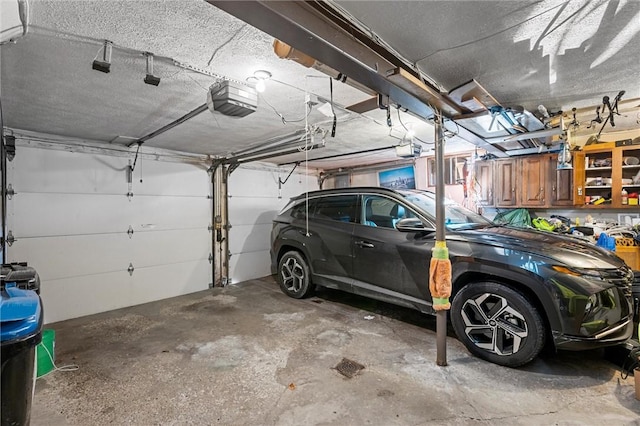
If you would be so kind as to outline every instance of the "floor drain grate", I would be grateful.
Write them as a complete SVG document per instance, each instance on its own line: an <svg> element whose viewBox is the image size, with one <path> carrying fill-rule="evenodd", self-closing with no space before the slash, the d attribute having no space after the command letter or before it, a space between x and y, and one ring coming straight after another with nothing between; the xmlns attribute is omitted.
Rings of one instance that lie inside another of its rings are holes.
<svg viewBox="0 0 640 426"><path fill-rule="evenodd" d="M335 368L339 373L348 378L352 378L357 375L359 371L365 368L365 366L359 363L352 360L346 359L348 358L343 358L336 366Z"/></svg>

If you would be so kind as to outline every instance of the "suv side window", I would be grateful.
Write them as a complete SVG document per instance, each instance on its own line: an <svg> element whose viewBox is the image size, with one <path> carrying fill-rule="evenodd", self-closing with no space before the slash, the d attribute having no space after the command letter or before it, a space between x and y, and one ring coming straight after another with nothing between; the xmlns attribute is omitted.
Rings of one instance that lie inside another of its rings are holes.
<svg viewBox="0 0 640 426"><path fill-rule="evenodd" d="M296 205L291 209L291 217L298 219L305 219L307 214L307 202L303 201ZM315 205L317 200L313 199L308 201L308 208L309 216L313 216L314 208L315 210Z"/></svg>
<svg viewBox="0 0 640 426"><path fill-rule="evenodd" d="M310 216L313 216L319 219L327 219L345 222L357 222L357 194L351 195L344 195L328 196L317 199L315 205L315 211L313 212L309 209Z"/></svg>
<svg viewBox="0 0 640 426"><path fill-rule="evenodd" d="M416 217L415 214L394 200L385 197L374 195L363 195L363 214L362 223L368 226L390 228L395 228L395 225L400 219L410 217Z"/></svg>

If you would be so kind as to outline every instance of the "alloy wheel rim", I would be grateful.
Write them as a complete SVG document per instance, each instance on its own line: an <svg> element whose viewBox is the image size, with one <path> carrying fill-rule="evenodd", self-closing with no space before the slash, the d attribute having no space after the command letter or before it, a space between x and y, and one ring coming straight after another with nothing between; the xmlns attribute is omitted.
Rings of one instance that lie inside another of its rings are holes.
<svg viewBox="0 0 640 426"><path fill-rule="evenodd" d="M304 283L305 278L304 274L304 270L301 264L294 258L290 257L282 264L281 274L285 288L289 291L295 292L299 292L302 288Z"/></svg>
<svg viewBox="0 0 640 426"><path fill-rule="evenodd" d="M519 351L528 335L528 325L523 315L510 304L506 298L492 293L486 293L465 301L461 311L461 315L465 326L465 334L477 347L489 352L502 356L513 355Z"/></svg>

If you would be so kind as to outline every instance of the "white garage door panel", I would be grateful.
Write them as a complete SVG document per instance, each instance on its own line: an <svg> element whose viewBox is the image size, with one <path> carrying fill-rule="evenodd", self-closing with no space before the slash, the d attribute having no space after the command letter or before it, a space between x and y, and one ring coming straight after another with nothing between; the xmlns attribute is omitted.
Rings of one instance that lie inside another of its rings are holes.
<svg viewBox="0 0 640 426"><path fill-rule="evenodd" d="M126 270L131 260L128 237L124 232L120 234L75 236L18 239L8 251L10 261L28 261L29 265L35 268L42 280L53 280L65 278L86 276Z"/></svg>
<svg viewBox="0 0 640 426"><path fill-rule="evenodd" d="M126 271L131 262L135 268L208 260L210 249L210 235L200 230L178 230L176 231L136 232L131 239L126 233L114 234L20 239L14 243L8 253L10 261L29 261L29 265L35 268L42 279L51 280L108 273L118 271Z"/></svg>
<svg viewBox="0 0 640 426"><path fill-rule="evenodd" d="M8 202L8 218L9 228L16 238L63 235L71 235L101 233L126 233L130 219L133 210L126 197L113 195L91 194L20 193L19 193Z"/></svg>
<svg viewBox="0 0 640 426"><path fill-rule="evenodd" d="M273 218L277 215L278 211L274 209L274 198L233 197L230 201L229 210L229 219L232 226L241 225L245 225L257 223L262 224L272 222Z"/></svg>
<svg viewBox="0 0 640 426"><path fill-rule="evenodd" d="M138 304L206 289L212 280L212 267L208 260L211 249L211 232L207 229L211 221L210 178L203 167L182 163L139 158L133 178L133 199L127 199L126 167L129 158L20 146L10 167L8 181L18 193L8 202L8 226L17 241L6 251L10 261L26 261L37 270L41 277L46 321L51 322ZM135 269L132 277L127 271L130 262ZM131 239L127 233L130 225L134 231ZM141 171L144 183L139 182Z"/></svg>
<svg viewBox="0 0 640 426"><path fill-rule="evenodd" d="M154 195L158 194L192 196L206 198L210 193L210 184L211 180L205 169L192 165L181 163L172 163L156 161L143 160L141 166L139 159L133 174L132 185L132 192L136 195ZM140 183L140 173L144 182Z"/></svg>
<svg viewBox="0 0 640 426"><path fill-rule="evenodd" d="M160 197L150 196L140 196L132 200L133 214L130 224L133 226L134 230L143 229L152 229L161 230L198 228L206 232L211 221L211 201L205 197L184 197L164 196Z"/></svg>
<svg viewBox="0 0 640 426"><path fill-rule="evenodd" d="M130 299L137 304L178 296L208 289L211 281L211 266L207 260L202 260L145 268L136 268L132 276L134 284L131 288Z"/></svg>
<svg viewBox="0 0 640 426"><path fill-rule="evenodd" d="M126 171L129 162L129 158L43 149L24 146L20 146L14 160L8 164L9 181L17 192L58 192L81 193L126 194L129 190ZM137 194L155 194L205 196L209 193L209 178L205 169L188 164L153 161L138 158L132 181L132 193ZM17 169L23 178L12 183L12 178ZM131 152L132 162L135 154ZM143 181L140 183L141 172Z"/></svg>
<svg viewBox="0 0 640 426"><path fill-rule="evenodd" d="M281 193L281 207L283 207L289 202L290 198L292 198L302 194L307 191L314 191L319 189L315 177L307 177L307 184L306 188L304 182L304 178L301 184L296 179L295 184L289 182L285 185L283 185Z"/></svg>
<svg viewBox="0 0 640 426"><path fill-rule="evenodd" d="M230 233L229 248L231 255L229 275L233 282L262 277L270 274L270 259L269 254L271 229L273 219L277 214L288 202L291 197L298 195L306 190L314 190L318 189L316 177L312 176L301 175L293 173L279 191L278 182L279 175L284 181L292 168L283 169L279 172L274 170L259 170L240 167L232 173L229 183L229 220L232 226Z"/></svg>
<svg viewBox="0 0 640 426"><path fill-rule="evenodd" d="M262 197L277 196L278 192L278 175L276 171L260 170L255 170L244 168L239 168L231 174L228 185L228 193L234 197L244 195L251 195L257 198ZM286 173L282 178L286 177Z"/></svg>
<svg viewBox="0 0 640 426"><path fill-rule="evenodd" d="M127 232L130 225L136 230L149 229L168 229L191 228L199 225L206 229L210 220L210 201L203 197L137 196L130 201L124 196L97 194L49 194L27 193L15 195L8 203L9 227L16 238L24 237Z"/></svg>
<svg viewBox="0 0 640 426"><path fill-rule="evenodd" d="M234 236L229 245L229 249L232 254L251 252L263 250L270 248L270 234L272 226L271 224L254 224L256 225L238 226L234 226L232 229Z"/></svg>
<svg viewBox="0 0 640 426"><path fill-rule="evenodd" d="M198 229L187 229L182 230L151 232L136 232L128 243L128 245L131 249L131 258L135 267L144 267L184 262L198 260L207 260L210 252L211 236L209 232Z"/></svg>
<svg viewBox="0 0 640 426"><path fill-rule="evenodd" d="M230 267L232 283L236 283L265 276L270 275L270 257L268 249L263 251L243 253L240 255L232 256L230 260Z"/></svg>
<svg viewBox="0 0 640 426"><path fill-rule="evenodd" d="M125 168L128 163L126 158L103 156L35 148L19 146L15 158L10 164L9 170L14 174L19 173L20 179L16 179L13 185L17 192L62 192L87 193L121 193L126 194L128 190Z"/></svg>
<svg viewBox="0 0 640 426"><path fill-rule="evenodd" d="M41 292L44 307L45 323L49 323L110 310L190 293L207 289L209 285L210 265L206 262L191 262L151 268L141 268L135 270L133 276L126 272L116 272L87 277L78 277L66 279L42 281Z"/></svg>

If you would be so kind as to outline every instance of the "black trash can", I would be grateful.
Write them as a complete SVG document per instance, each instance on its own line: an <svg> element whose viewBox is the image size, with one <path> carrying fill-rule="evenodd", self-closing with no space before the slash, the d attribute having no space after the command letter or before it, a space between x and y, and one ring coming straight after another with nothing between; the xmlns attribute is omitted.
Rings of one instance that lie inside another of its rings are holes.
<svg viewBox="0 0 640 426"><path fill-rule="evenodd" d="M0 396L1 402L0 413L1 425L28 425L30 420L31 408L35 382L35 351L42 338L42 307L39 295L33 290L22 289L14 282L3 281L0 287L1 298L0 309L0 324L1 366L0 379L1 383Z"/></svg>

